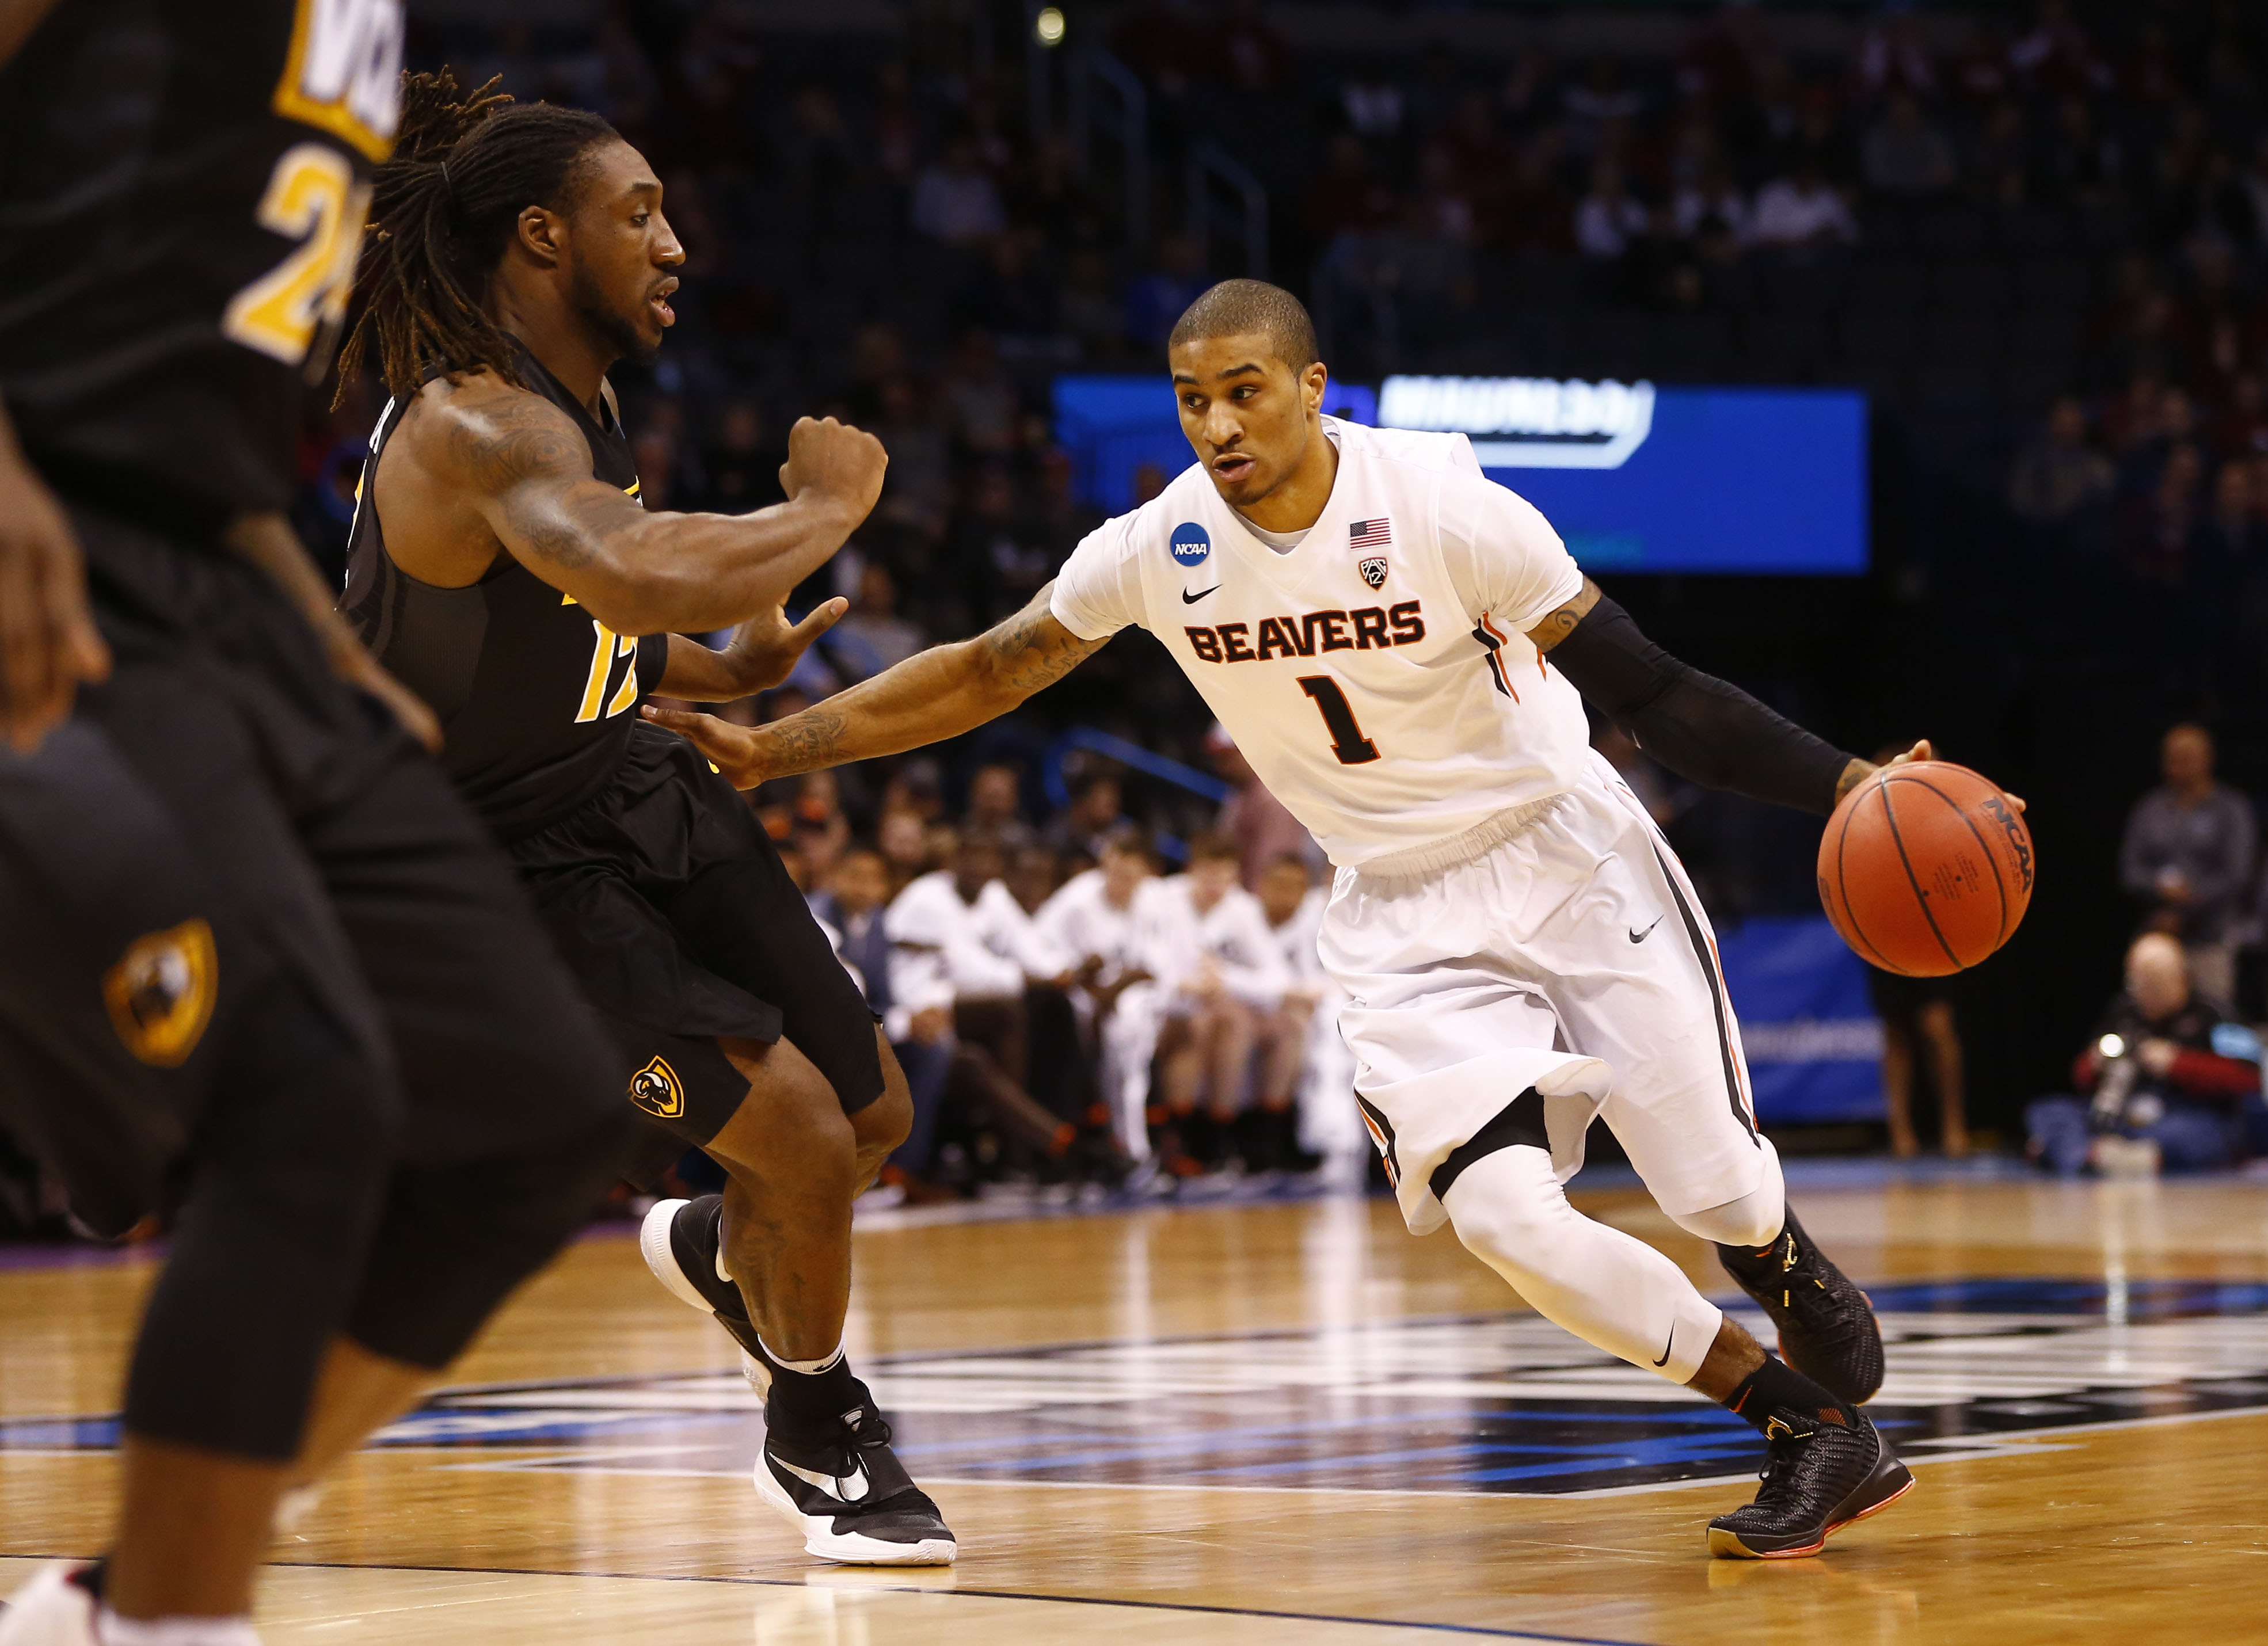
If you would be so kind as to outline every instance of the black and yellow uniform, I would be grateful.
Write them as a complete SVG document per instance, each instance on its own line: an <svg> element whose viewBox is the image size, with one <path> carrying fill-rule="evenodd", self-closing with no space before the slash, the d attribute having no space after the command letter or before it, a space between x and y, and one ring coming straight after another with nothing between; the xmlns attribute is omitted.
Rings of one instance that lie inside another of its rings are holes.
<svg viewBox="0 0 2268 1646"><path fill-rule="evenodd" d="M715 1043L720 1038L792 1041L828 1078L846 1113L865 1107L884 1090L873 1016L746 803L689 745L641 721L637 711L666 668L668 636L621 637L504 552L478 583L444 590L408 577L390 558L376 500L376 474L403 408L389 404L373 436L350 545L346 613L373 652L434 708L446 727L445 767L504 844L573 972L614 1033L622 1087L637 1106L681 1140L705 1145L744 1101L748 1085ZM600 423L525 349L517 364L523 383L568 415L588 443L595 476L635 496L638 483L630 445L610 411Z"/></svg>
<svg viewBox="0 0 2268 1646"><path fill-rule="evenodd" d="M302 376L327 362L351 276L372 163L389 149L403 23L399 0L77 0L53 9L0 77L0 389L35 466L63 499L86 560L93 612L115 658L112 679L82 692L74 721L35 757L0 756L0 1120L27 1138L89 1217L112 1228L166 1208L178 1230L129 1381L128 1429L242 1457L291 1457L325 1342L342 1330L377 1353L437 1369L585 1216L628 1141L593 1025L502 857L439 771L379 705L337 679L313 630L267 577L225 547L228 522L286 503Z"/></svg>

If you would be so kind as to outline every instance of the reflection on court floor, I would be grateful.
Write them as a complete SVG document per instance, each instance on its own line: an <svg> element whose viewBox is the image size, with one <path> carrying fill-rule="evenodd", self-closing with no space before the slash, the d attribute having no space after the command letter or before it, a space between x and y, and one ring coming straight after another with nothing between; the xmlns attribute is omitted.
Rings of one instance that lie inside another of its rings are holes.
<svg viewBox="0 0 2268 1646"><path fill-rule="evenodd" d="M1754 1431L1725 1412L1595 1351L1534 1316L1381 1322L1299 1331L880 1359L865 1374L898 1433L900 1452L924 1481L977 1481L1338 1490L1576 1494L1742 1475L1758 1460ZM2161 1281L2121 1284L2029 1279L1978 1279L1875 1287L1874 1295L1890 1346L1889 1379L1869 1411L1916 1461L1992 1454L2002 1437L2195 1413L2268 1407L2268 1284ZM477 1451L443 1467L739 1475L752 1465L762 1434L756 1398L737 1376L702 1375L453 1389L386 1434L387 1446ZM80 1418L0 1423L0 1448L73 1451L114 1444L114 1421Z"/></svg>

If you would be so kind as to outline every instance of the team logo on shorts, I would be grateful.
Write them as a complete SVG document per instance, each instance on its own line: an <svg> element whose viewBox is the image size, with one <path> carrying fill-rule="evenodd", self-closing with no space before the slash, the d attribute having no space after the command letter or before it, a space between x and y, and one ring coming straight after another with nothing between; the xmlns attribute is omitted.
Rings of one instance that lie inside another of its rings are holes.
<svg viewBox="0 0 2268 1646"><path fill-rule="evenodd" d="M196 1047L210 1018L217 994L217 949L210 926L203 919L194 919L176 927L136 939L102 979L102 995L115 1030L127 1050L139 1061L158 1067L175 1067L185 1062Z"/></svg>
<svg viewBox="0 0 2268 1646"><path fill-rule="evenodd" d="M1388 570L1388 562L1383 556L1365 557L1359 562L1359 569L1363 580L1369 588L1375 590L1381 588L1387 578Z"/></svg>
<svg viewBox="0 0 2268 1646"><path fill-rule="evenodd" d="M1176 563L1187 569L1202 565L1208 558L1211 551L1210 535L1199 523L1184 521L1174 528L1170 541L1170 552Z"/></svg>
<svg viewBox="0 0 2268 1646"><path fill-rule="evenodd" d="M656 1118L665 1120L679 1119L685 1112L684 1089L677 1074L664 1058L657 1055L630 1078L628 1095L636 1106Z"/></svg>

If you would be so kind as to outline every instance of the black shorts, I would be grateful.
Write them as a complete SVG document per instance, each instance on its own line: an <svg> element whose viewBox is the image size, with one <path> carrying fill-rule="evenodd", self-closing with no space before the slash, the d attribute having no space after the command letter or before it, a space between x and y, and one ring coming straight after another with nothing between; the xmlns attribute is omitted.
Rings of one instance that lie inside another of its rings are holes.
<svg viewBox="0 0 2268 1646"><path fill-rule="evenodd" d="M717 1045L719 1038L790 1041L825 1075L847 1115L868 1106L884 1090L874 1018L745 801L688 743L641 724L623 768L606 790L560 824L507 845L546 924L620 1049L615 1075L634 1104L680 1140L705 1146L741 1106L748 1084Z"/></svg>
<svg viewBox="0 0 2268 1646"><path fill-rule="evenodd" d="M76 718L34 757L0 756L0 1121L63 1179L82 1216L107 1230L158 1208L210 1107L228 1101L210 1078L243 1003L280 974L304 1010L320 1011L387 1076L401 1164L434 1167L491 1160L592 1135L620 1112L593 1021L502 857L442 775L377 703L337 680L310 628L261 573L221 551L74 507L97 619L114 653L112 679L82 692Z"/></svg>

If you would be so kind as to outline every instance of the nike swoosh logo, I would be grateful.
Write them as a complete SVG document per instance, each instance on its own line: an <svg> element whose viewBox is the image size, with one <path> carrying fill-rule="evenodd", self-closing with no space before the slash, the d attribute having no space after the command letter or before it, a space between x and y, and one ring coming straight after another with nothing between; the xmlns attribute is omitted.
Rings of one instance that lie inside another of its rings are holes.
<svg viewBox="0 0 2268 1646"><path fill-rule="evenodd" d="M1657 1368L1664 1367L1669 1356L1671 1346L1674 1342L1675 1326L1673 1322L1668 1339L1665 1341L1665 1348L1663 1356L1652 1363Z"/></svg>
<svg viewBox="0 0 2268 1646"><path fill-rule="evenodd" d="M850 1476L838 1478L803 1468L775 1457L770 1460L777 1466L841 1502L856 1503L866 1495L870 1483L862 1462L857 1464Z"/></svg>
<svg viewBox="0 0 2268 1646"><path fill-rule="evenodd" d="M1629 941L1634 944L1643 941L1661 922L1667 916L1658 915L1656 921L1642 930L1631 930L1628 931Z"/></svg>
<svg viewBox="0 0 2268 1646"><path fill-rule="evenodd" d="M1213 587L1193 594L1184 589L1182 597L1185 605L1193 604L1216 592L1222 585L1213 585Z"/></svg>

